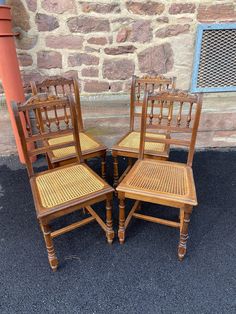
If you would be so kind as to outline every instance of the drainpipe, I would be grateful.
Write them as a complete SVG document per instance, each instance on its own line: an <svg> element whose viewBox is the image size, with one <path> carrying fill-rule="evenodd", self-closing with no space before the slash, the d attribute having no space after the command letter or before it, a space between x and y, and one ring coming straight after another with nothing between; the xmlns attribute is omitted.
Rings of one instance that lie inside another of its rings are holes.
<svg viewBox="0 0 236 314"><path fill-rule="evenodd" d="M6 5L4 0L0 0L0 76L5 94L11 123L14 135L19 156L21 162L24 163L23 153L17 128L15 121L13 112L11 106L11 101L21 102L25 101L23 86L17 57L15 44L14 37L16 34L12 33L11 12L10 13L11 7Z"/></svg>

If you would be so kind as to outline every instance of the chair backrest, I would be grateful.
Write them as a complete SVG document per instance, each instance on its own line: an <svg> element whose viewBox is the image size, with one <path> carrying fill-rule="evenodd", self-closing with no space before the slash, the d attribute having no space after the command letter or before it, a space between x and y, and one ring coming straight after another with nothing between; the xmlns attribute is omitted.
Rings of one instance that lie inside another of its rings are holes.
<svg viewBox="0 0 236 314"><path fill-rule="evenodd" d="M194 152L202 105L202 94L190 94L184 91L176 90L164 91L155 95L146 93L143 104L142 111L141 126L140 149L139 158L144 159L144 152L145 142L155 142L178 146L187 147L188 153L187 165L192 166ZM153 129L159 133L168 133L169 136L155 140L155 138L146 136L146 132L151 129ZM149 109L153 110L153 118L150 124L148 112Z"/></svg>
<svg viewBox="0 0 236 314"><path fill-rule="evenodd" d="M138 76L133 75L132 78L131 88L130 101L130 131L133 131L135 127L135 117L139 117L138 121L140 121L141 114L142 113L137 111L141 109L145 92L154 93L159 92L163 90L167 90L175 88L176 83L176 79L175 77L169 78L162 76L150 77L152 76L146 76L142 78L136 77ZM150 112L150 120L152 120L152 112Z"/></svg>
<svg viewBox="0 0 236 314"><path fill-rule="evenodd" d="M49 78L44 80L40 82L31 81L30 84L32 92L33 95L37 95L39 93L48 93L54 95L61 96L65 96L69 94L73 94L75 98L76 108L78 118L79 128L80 131L83 131L84 127L83 128L83 123L81 107L80 99L79 84L77 79L73 78L69 79L70 78L59 77L57 78Z"/></svg>
<svg viewBox="0 0 236 314"><path fill-rule="evenodd" d="M30 177L34 175L34 172L31 160L33 156L36 156L41 154L45 154L50 151L71 146L75 146L76 154L78 162L83 162L81 151L79 136L78 124L76 112L76 106L73 97L69 95L65 97L61 97L53 95L43 94L39 94L32 97L22 104L12 103L12 107L14 114L20 138L28 173ZM47 140L70 134L73 133L73 140L67 142L49 146ZM46 127L42 130L40 122L40 113L46 122ZM29 149L29 144L34 143L34 148ZM24 130L23 125L27 125ZM49 118L53 115L54 119ZM67 118L70 114L71 119ZM63 119L60 118L63 114Z"/></svg>

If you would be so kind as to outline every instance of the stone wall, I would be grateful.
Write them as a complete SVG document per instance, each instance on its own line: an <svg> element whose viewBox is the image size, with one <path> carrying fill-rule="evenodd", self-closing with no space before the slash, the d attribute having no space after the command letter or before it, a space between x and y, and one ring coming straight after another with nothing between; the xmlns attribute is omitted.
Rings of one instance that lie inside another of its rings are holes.
<svg viewBox="0 0 236 314"><path fill-rule="evenodd" d="M211 1L199 0L195 1L167 0L154 1L102 0L97 1L61 0L9 0L6 2L12 6L12 10L15 30L21 32L16 42L23 77L26 82L57 75L72 76L78 76L81 87L83 116L86 129L109 147L116 141L128 130L129 122L129 102L128 93L130 86L130 78L133 73L137 75L154 74L158 73L177 77L177 87L187 89L190 85L197 23L230 22L236 21L236 1ZM236 107L235 103L236 93L204 94L204 102L197 143L197 148L210 147L223 147L236 146ZM4 141L0 140L0 154L8 154L15 151L14 141L6 108L0 106L0 134Z"/></svg>
<svg viewBox="0 0 236 314"><path fill-rule="evenodd" d="M53 75L78 76L80 80L82 94L91 93L118 93L127 92L130 85L130 78L133 73L138 75L151 74L164 74L177 77L179 88L189 88L192 69L195 36L197 24L202 22L229 21L236 21L236 1L190 1L168 0L152 1L106 0L92 1L66 0L8 0L7 4L11 4L15 29L20 32L20 36L16 40L23 78L26 82L32 79L38 79Z"/></svg>

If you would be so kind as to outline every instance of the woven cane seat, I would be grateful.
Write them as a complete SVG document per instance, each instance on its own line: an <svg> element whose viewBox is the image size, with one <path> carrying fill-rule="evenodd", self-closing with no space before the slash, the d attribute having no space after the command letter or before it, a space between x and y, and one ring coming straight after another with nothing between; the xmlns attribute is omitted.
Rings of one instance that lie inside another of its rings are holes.
<svg viewBox="0 0 236 314"><path fill-rule="evenodd" d="M89 150L98 149L101 145L98 143L93 139L84 133L80 132L80 142L82 154L87 151ZM75 155L75 147L71 146L66 147L58 149L52 151L53 156L51 157L54 159L63 158L69 155ZM70 135L64 136L48 140L49 144L49 145L53 145L60 144L72 141L73 140L73 136L72 134Z"/></svg>
<svg viewBox="0 0 236 314"><path fill-rule="evenodd" d="M134 192L143 195L149 196L153 198L170 199L187 204L196 205L197 203L195 190L192 169L184 164L166 161L145 159L143 160L138 160L123 181L119 185L117 188L118 191L129 192Z"/></svg>
<svg viewBox="0 0 236 314"><path fill-rule="evenodd" d="M138 152L140 144L140 132L134 131L130 133L119 142L116 146L117 149L130 149L135 150ZM164 152L165 150L165 145L164 143L146 142L145 145L145 150L152 151L160 152ZM162 134L146 133L146 135L151 137L156 138L165 139L166 137L166 135Z"/></svg>
<svg viewBox="0 0 236 314"><path fill-rule="evenodd" d="M102 190L104 187L103 181L98 179L85 165L79 164L63 168L59 168L46 173L40 174L35 178L35 181L39 196L42 207L47 208L51 208L65 203L76 199L81 198L95 192Z"/></svg>

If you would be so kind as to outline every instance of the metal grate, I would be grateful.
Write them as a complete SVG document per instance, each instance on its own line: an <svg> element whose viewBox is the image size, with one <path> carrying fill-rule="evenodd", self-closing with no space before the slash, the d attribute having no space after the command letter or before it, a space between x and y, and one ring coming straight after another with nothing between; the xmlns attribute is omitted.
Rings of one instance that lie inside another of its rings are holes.
<svg viewBox="0 0 236 314"><path fill-rule="evenodd" d="M198 31L195 56L192 83L192 92L205 92L228 91L236 91L236 24L203 24L198 26Z"/></svg>

